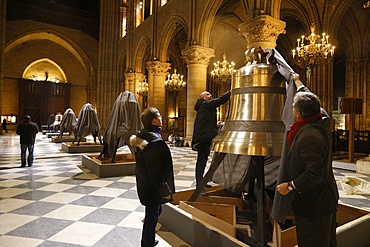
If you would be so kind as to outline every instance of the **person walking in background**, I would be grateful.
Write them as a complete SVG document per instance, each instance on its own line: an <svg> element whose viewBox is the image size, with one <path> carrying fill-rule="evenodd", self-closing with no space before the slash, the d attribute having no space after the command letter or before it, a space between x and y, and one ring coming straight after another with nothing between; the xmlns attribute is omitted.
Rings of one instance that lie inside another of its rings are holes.
<svg viewBox="0 0 370 247"><path fill-rule="evenodd" d="M230 98L231 91L228 91L218 98L213 99L211 93L205 91L200 94L200 97L195 104L194 108L197 113L195 120L194 126L194 130L192 140L192 149L197 151L197 159L195 173L196 182L197 186L198 186L203 178L204 173L210 151L210 146L212 139L216 136L218 128L217 123L217 107L218 107L227 102ZM206 193L203 190L202 194ZM209 187L211 185L206 185Z"/></svg>
<svg viewBox="0 0 370 247"><path fill-rule="evenodd" d="M5 117L2 122L2 128L5 132L6 130L6 133L8 133L7 126L7 122Z"/></svg>
<svg viewBox="0 0 370 247"><path fill-rule="evenodd" d="M290 204L296 219L296 226L298 246L303 247L337 247L336 234L336 214L338 203L339 195L332 168L331 149L331 137L330 120L326 112L320 106L320 101L316 95L303 88L303 91L296 93L293 99L293 116L296 121L292 124L288 133L287 139L290 150L284 165L288 167L285 169L284 180L277 187L277 192L284 196L294 195ZM295 83L303 86L299 79L299 74L293 74Z"/></svg>
<svg viewBox="0 0 370 247"><path fill-rule="evenodd" d="M137 190L140 201L145 207L145 216L141 242L141 247L153 247L159 243L155 238L155 228L162 210L162 204L172 200L172 196L175 191L172 156L167 145L159 133L162 127L162 116L156 108L150 107L143 111L141 118L144 128L136 135L131 136L130 141L130 145L136 148L135 154L136 158L136 171L135 169Z"/></svg>
<svg viewBox="0 0 370 247"><path fill-rule="evenodd" d="M31 121L31 117L27 114L24 118L24 122L18 125L16 132L20 136L21 154L21 167L25 167L26 165L26 153L28 148L28 155L27 162L29 167L32 167L34 158L33 151L34 153L34 147L36 136L36 135L39 131L38 125L35 123Z"/></svg>

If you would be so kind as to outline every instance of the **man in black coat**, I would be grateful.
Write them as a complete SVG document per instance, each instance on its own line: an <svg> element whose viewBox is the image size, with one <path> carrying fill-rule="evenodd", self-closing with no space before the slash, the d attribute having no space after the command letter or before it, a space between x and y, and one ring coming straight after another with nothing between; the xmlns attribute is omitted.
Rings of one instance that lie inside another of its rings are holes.
<svg viewBox="0 0 370 247"><path fill-rule="evenodd" d="M131 146L135 148L136 164L136 178L137 190L140 201L145 207L145 216L141 242L141 247L153 247L159 242L155 240L155 228L162 210L162 204L172 200L172 196L175 192L172 157L169 149L159 133L162 127L162 117L156 108L150 107L143 111L141 118L144 128L136 135L131 136L130 141Z"/></svg>
<svg viewBox="0 0 370 247"><path fill-rule="evenodd" d="M227 102L230 98L231 91L228 91L218 98L212 100L212 96L209 92L205 91L201 93L201 94L194 107L197 112L194 125L194 130L192 140L192 149L197 151L198 156L197 157L195 176L197 185L201 182L210 152L210 146L212 139L216 136L217 132L217 107L218 107Z"/></svg>
<svg viewBox="0 0 370 247"><path fill-rule="evenodd" d="M26 154L27 148L29 153L27 160L28 166L32 168L34 156L33 154L36 135L39 131L38 125L35 123L31 121L31 117L27 114L24 118L24 122L18 125L16 132L20 136L21 152L21 167L25 167L26 165Z"/></svg>
<svg viewBox="0 0 370 247"><path fill-rule="evenodd" d="M336 237L336 214L339 196L332 168L330 126L330 120L327 116L327 113L320 108L320 101L318 97L305 88L300 89L294 97L293 104L293 116L296 122L291 125L287 138L290 149L285 164L286 168L283 181L277 187L277 192L284 196L292 195L291 207L296 218L296 225L298 245L301 247L333 247L337 246ZM295 83L299 82L303 86L299 79L299 75L294 73L294 77Z"/></svg>

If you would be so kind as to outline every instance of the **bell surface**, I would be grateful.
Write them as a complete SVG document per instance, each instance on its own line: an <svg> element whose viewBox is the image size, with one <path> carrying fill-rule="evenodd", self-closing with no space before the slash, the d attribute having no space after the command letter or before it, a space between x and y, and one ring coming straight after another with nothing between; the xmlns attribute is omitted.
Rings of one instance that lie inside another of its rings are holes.
<svg viewBox="0 0 370 247"><path fill-rule="evenodd" d="M261 156L280 156L284 139L285 127L281 119L286 96L286 90L283 83L286 79L278 72L276 64L258 63L256 64L248 64L238 70L233 74L232 83L232 90L230 100L230 108L227 119L222 129L212 142L211 149L216 152Z"/></svg>

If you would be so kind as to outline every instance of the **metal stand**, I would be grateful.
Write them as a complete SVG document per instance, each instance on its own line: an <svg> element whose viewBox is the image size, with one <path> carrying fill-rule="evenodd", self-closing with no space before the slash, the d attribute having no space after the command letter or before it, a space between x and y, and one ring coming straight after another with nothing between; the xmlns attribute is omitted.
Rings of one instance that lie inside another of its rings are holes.
<svg viewBox="0 0 370 247"><path fill-rule="evenodd" d="M199 196L201 192L204 188L205 186L210 180L220 164L226 155L226 153L215 153L214 157L212 160L210 167L205 176L195 190L189 200L190 201L196 201Z"/></svg>
<svg viewBox="0 0 370 247"><path fill-rule="evenodd" d="M257 192L257 219L258 241L259 242L257 245L254 243L246 243L252 246L260 246L264 247L267 246L266 235L266 225L265 216L266 214L264 209L265 207L265 192L264 169L264 156L252 156L252 160L255 162L256 166ZM205 186L210 180L220 164L226 155L226 153L215 153L214 157L212 161L209 169L205 176L191 196L189 201L196 201ZM254 182L253 180L249 182Z"/></svg>
<svg viewBox="0 0 370 247"><path fill-rule="evenodd" d="M253 156L252 159L256 162L256 166L257 190L257 221L258 235L258 239L261 244L262 247L267 246L266 239L266 227L265 214L266 214L264 209L265 205L265 191L264 170L264 157L262 156Z"/></svg>

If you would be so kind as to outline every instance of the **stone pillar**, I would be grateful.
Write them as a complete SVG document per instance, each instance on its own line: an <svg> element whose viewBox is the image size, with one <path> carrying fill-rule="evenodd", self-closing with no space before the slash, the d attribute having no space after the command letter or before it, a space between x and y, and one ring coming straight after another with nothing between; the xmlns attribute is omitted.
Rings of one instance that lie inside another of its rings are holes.
<svg viewBox="0 0 370 247"><path fill-rule="evenodd" d="M185 141L190 144L192 138L196 113L194 106L201 93L206 90L207 74L207 68L210 62L210 58L215 56L214 49L208 48L197 45L193 45L183 50L182 51L182 56L185 60L187 64L188 69L187 82L187 101Z"/></svg>
<svg viewBox="0 0 370 247"><path fill-rule="evenodd" d="M268 15L261 15L249 21L243 23L238 26L239 32L245 37L247 41L247 45L248 49L255 47L260 47L264 49L269 48L276 48L276 41L280 33L285 33L285 22L275 18Z"/></svg>
<svg viewBox="0 0 370 247"><path fill-rule="evenodd" d="M306 75L307 79L306 85L310 90L312 92L316 94L319 98L321 102L321 106L327 111L329 115L332 115L333 103L333 67L334 69L333 61L329 61L328 64L318 67L314 67L307 70L307 74L310 74L310 76Z"/></svg>
<svg viewBox="0 0 370 247"><path fill-rule="evenodd" d="M166 115L165 108L165 104L166 94L164 84L167 75L170 68L170 63L157 61L148 61L146 64L149 72L148 79L149 92L148 93L148 107L154 107L158 109L162 115Z"/></svg>
<svg viewBox="0 0 370 247"><path fill-rule="evenodd" d="M137 93L137 91L139 87L139 83L144 81L145 79L145 74L139 72L135 72L135 76L134 87L131 92L133 92Z"/></svg>
<svg viewBox="0 0 370 247"><path fill-rule="evenodd" d="M128 91L135 93L135 73L131 71L130 71L126 73L125 74L125 90Z"/></svg>
<svg viewBox="0 0 370 247"><path fill-rule="evenodd" d="M146 107L146 103L144 101L148 97L141 95L139 95L138 92L139 87L139 83L144 81L145 77L146 76L142 73L136 72L135 75L134 79L134 83L132 87L132 91L131 92L135 93L136 98L137 96L138 101L140 104L141 109L144 110Z"/></svg>
<svg viewBox="0 0 370 247"><path fill-rule="evenodd" d="M369 90L367 82L368 80L369 57L364 58L356 58L348 59L346 63L346 88L345 97L356 98L362 98L362 114L355 115L355 126L356 130L370 130L369 117L370 113L368 105L370 101L370 97ZM349 116L346 114L346 123L348 123Z"/></svg>
<svg viewBox="0 0 370 247"><path fill-rule="evenodd" d="M4 89L3 91L4 83L4 70L5 50L5 44L6 24L6 8L7 10L6 4L7 0L1 0L0 3L0 54L0 115L4 114L3 113L2 111L3 107L3 95ZM2 126L0 126L0 136L2 133Z"/></svg>
<svg viewBox="0 0 370 247"><path fill-rule="evenodd" d="M104 126L115 101L122 89L121 82L119 78L118 60L118 43L120 39L121 33L120 10L120 1L101 1L100 8L100 26L105 28L100 28L99 41L97 84L97 94L98 94L96 110L102 127Z"/></svg>

